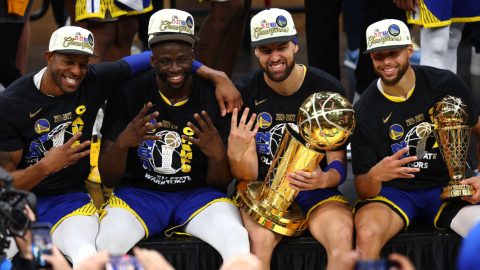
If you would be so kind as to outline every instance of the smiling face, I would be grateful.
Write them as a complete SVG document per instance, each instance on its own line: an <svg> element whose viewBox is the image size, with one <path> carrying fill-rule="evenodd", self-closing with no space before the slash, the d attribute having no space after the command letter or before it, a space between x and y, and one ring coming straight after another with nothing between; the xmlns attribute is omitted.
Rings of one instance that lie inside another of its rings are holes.
<svg viewBox="0 0 480 270"><path fill-rule="evenodd" d="M74 93L84 78L86 73L87 68L89 59L89 55L75 54L68 54L51 52L47 52L47 61L50 71L51 77L62 93L67 94Z"/></svg>
<svg viewBox="0 0 480 270"><path fill-rule="evenodd" d="M298 45L291 41L286 42L281 42L261 45L255 48L255 53L259 60L260 65L262 69L269 79L275 82L281 82L288 78L292 71L295 66L295 54L298 50Z"/></svg>
<svg viewBox="0 0 480 270"><path fill-rule="evenodd" d="M152 47L151 66L156 69L157 75L164 84L173 90L181 90L184 86L191 73L191 69L194 59L194 54L190 43L179 41L165 41L163 42L155 43Z"/></svg>
<svg viewBox="0 0 480 270"><path fill-rule="evenodd" d="M397 84L403 77L410 66L409 62L409 58L413 55L413 48L411 44L407 47L402 49L395 49L372 52L371 55L373 62L375 72L381 79L384 84L388 86L393 86Z"/></svg>

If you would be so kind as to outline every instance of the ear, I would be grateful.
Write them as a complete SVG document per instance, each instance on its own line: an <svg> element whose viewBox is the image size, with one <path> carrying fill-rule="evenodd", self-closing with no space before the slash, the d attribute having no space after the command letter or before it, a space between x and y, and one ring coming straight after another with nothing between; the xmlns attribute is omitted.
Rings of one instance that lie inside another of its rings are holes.
<svg viewBox="0 0 480 270"><path fill-rule="evenodd" d="M257 47L255 47L255 54L257 58L259 57L258 54Z"/></svg>
<svg viewBox="0 0 480 270"><path fill-rule="evenodd" d="M369 53L371 57L372 61L373 59L373 53L371 53L373 52Z"/></svg>
<svg viewBox="0 0 480 270"><path fill-rule="evenodd" d="M155 59L153 54L151 54L150 59L151 67L154 68L156 67L155 63Z"/></svg>
<svg viewBox="0 0 480 270"><path fill-rule="evenodd" d="M294 45L294 53L297 53L299 48L298 45L292 42Z"/></svg>
<svg viewBox="0 0 480 270"><path fill-rule="evenodd" d="M47 62L47 63L49 66L53 64L54 57L54 53L49 51L46 51L45 54L45 58Z"/></svg>
<svg viewBox="0 0 480 270"><path fill-rule="evenodd" d="M193 48L191 51L192 64L195 59L195 56Z"/></svg>
<svg viewBox="0 0 480 270"><path fill-rule="evenodd" d="M414 48L413 50L413 45L410 44L407 48L408 58L411 58L413 56Z"/></svg>

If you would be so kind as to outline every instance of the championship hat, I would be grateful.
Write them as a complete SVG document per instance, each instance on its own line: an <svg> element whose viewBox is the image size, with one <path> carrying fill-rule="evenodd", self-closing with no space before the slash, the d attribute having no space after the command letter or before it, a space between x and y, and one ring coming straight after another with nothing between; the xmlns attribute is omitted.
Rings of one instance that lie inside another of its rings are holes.
<svg viewBox="0 0 480 270"><path fill-rule="evenodd" d="M368 55L368 53L382 50L397 49L404 48L411 44L411 38L410 33L408 28L402 21L393 19L387 19L371 24L367 29L366 34L367 46L367 50L363 52Z"/></svg>
<svg viewBox="0 0 480 270"><path fill-rule="evenodd" d="M279 42L294 41L296 44L295 40L297 32L291 14L285 10L276 8L272 8L261 11L251 19L250 30L251 28L251 46L254 47L266 44Z"/></svg>
<svg viewBox="0 0 480 270"><path fill-rule="evenodd" d="M149 37L148 40L149 46L154 43L167 40L180 40L185 41L194 45L200 38L194 34L194 21L192 15L187 12L175 9L163 9L153 14L150 18L148 32Z"/></svg>
<svg viewBox="0 0 480 270"><path fill-rule="evenodd" d="M58 29L52 34L49 45L49 52L67 53L71 53L87 55L96 59L101 59L100 57L93 54L94 48L94 38L92 33L88 30L80 27L74 26L65 26Z"/></svg>

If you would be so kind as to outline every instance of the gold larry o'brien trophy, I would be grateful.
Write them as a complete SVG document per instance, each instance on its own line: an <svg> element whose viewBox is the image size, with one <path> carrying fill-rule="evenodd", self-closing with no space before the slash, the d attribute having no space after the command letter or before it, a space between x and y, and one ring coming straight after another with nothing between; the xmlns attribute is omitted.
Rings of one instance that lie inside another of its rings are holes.
<svg viewBox="0 0 480 270"><path fill-rule="evenodd" d="M450 202L459 200L464 196L473 196L475 192L471 185L462 185L459 183L465 179L465 166L469 143L472 128L465 125L468 119L467 107L460 98L452 96L446 96L434 106L434 117L435 125L434 134L444 160L448 168L450 179L447 187L443 188L439 199L444 202Z"/></svg>
<svg viewBox="0 0 480 270"><path fill-rule="evenodd" d="M237 198L240 208L261 225L280 234L290 236L300 236L307 227L307 220L301 208L294 200L299 192L289 187L288 173L300 170L313 172L321 160L325 155L325 151L334 149L344 144L353 131L355 124L354 112L350 103L338 93L328 92L320 92L312 95L304 101L298 113L297 120L299 132L295 131L297 127L291 124L287 124L273 161L270 167L264 182L258 181L252 181L248 183L245 189Z"/></svg>

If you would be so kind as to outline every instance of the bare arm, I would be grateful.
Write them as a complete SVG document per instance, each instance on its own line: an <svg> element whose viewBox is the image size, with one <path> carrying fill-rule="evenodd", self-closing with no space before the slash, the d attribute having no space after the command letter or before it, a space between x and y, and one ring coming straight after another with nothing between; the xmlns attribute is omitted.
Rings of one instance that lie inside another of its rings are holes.
<svg viewBox="0 0 480 270"><path fill-rule="evenodd" d="M232 113L235 108L240 109L243 105L242 97L240 93L225 73L220 71L214 70L208 67L203 65L197 70L196 74L200 77L204 79L208 80L216 84L215 94L220 107L221 115L224 116L228 113ZM228 104L225 106L225 102Z"/></svg>
<svg viewBox="0 0 480 270"><path fill-rule="evenodd" d="M401 167L405 164L417 160L416 156L400 159L409 149L407 146L393 155L385 158L370 169L368 173L360 175L355 175L355 185L360 199L363 200L377 196L381 190L382 182L389 181L398 178L414 178L413 173L421 170L417 168Z"/></svg>
<svg viewBox="0 0 480 270"><path fill-rule="evenodd" d="M207 157L208 161L207 172L207 176L206 180L208 185L222 191L226 191L227 188L232 179L229 168L226 150L223 144L220 134L213 124L210 118L206 112L202 110L202 117L198 114L193 115L203 131L201 131L189 121L186 125L191 128L198 137L198 140L184 135L182 135L182 138L198 146Z"/></svg>
<svg viewBox="0 0 480 270"><path fill-rule="evenodd" d="M480 176L476 176L465 180L460 183L463 184L468 184L473 186L475 190L475 192L474 196L468 197L462 197L462 201L463 200L470 202L471 204L475 204L480 203L480 192L477 191L480 189ZM476 137L477 141L476 153L477 155L477 160L479 160L480 154L480 117L479 120L472 130ZM476 172L480 173L480 169ZM479 169L480 167L480 162L478 167Z"/></svg>
<svg viewBox="0 0 480 270"><path fill-rule="evenodd" d="M158 116L158 111L144 117L153 104L148 103L140 112L135 119L131 121L122 133L121 132L115 142L110 141L104 138L102 139L101 148L99 156L99 171L104 185L109 188L113 188L121 179L125 171L127 155L129 148L137 146L143 142L149 140L158 140L162 138L159 136L150 136L146 133L163 125L161 123L151 124L146 124L151 120Z"/></svg>
<svg viewBox="0 0 480 270"><path fill-rule="evenodd" d="M229 138L228 159L232 176L239 181L247 181L256 180L258 176L258 163L255 139L254 139L259 127L258 122L255 126L254 130L251 131L256 115L257 114L252 115L248 124L245 124L247 116L250 108L246 108L243 114L238 127L237 126L238 109L234 109L232 116L230 133Z"/></svg>
<svg viewBox="0 0 480 270"><path fill-rule="evenodd" d="M18 189L27 190L31 190L47 176L52 173L58 171L67 166L75 164L80 158L87 156L91 152L89 150L78 153L77 152L90 144L90 141L86 141L72 149L71 146L75 141L79 139L82 134L83 133L79 132L63 145L59 147L51 147L45 157L35 164L24 169L17 170L17 167L21 160L23 150L19 150L14 152L0 152L0 166L2 167L11 174L14 180L14 187Z"/></svg>

